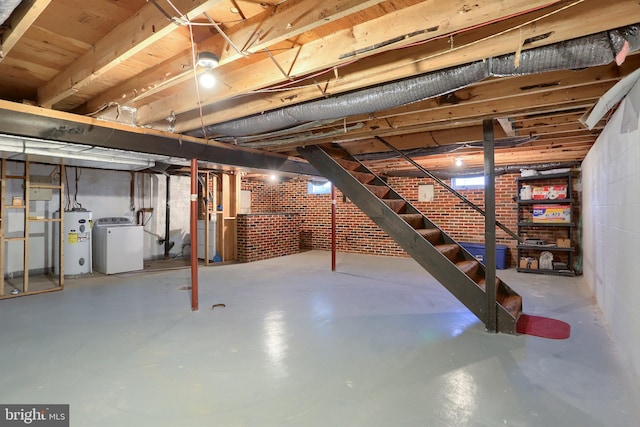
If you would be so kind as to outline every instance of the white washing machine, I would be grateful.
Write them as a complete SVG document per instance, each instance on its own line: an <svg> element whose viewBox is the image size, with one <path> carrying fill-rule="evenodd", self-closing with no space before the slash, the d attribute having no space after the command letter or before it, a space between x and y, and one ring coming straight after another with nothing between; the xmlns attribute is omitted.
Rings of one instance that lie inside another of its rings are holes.
<svg viewBox="0 0 640 427"><path fill-rule="evenodd" d="M93 228L93 268L97 271L106 274L113 274L141 270L143 269L143 255L144 235L143 226L135 225L131 219L126 217L106 217L95 220Z"/></svg>

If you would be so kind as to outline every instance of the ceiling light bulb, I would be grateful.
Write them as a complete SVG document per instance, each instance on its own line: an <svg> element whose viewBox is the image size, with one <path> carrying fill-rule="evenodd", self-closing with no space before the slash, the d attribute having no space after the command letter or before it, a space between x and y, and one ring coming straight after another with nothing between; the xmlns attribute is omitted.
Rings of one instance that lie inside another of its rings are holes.
<svg viewBox="0 0 640 427"><path fill-rule="evenodd" d="M455 165L459 167L463 165L462 159L458 158L456 158L455 163Z"/></svg>
<svg viewBox="0 0 640 427"><path fill-rule="evenodd" d="M209 89L214 87L216 82L216 79L211 70L208 69L199 75L198 79L200 83L200 85L204 88Z"/></svg>

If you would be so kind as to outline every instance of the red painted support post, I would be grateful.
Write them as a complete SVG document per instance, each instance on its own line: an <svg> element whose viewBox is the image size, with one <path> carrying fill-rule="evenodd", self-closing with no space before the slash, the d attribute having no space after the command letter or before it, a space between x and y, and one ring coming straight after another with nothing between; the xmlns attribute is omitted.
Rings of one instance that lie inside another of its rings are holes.
<svg viewBox="0 0 640 427"><path fill-rule="evenodd" d="M331 183L331 249L332 272L336 270L336 202L336 191L335 186Z"/></svg>
<svg viewBox="0 0 640 427"><path fill-rule="evenodd" d="M198 311L198 270L197 241L198 199L198 168L197 159L191 159L191 174L190 209L191 258L191 305L192 311Z"/></svg>

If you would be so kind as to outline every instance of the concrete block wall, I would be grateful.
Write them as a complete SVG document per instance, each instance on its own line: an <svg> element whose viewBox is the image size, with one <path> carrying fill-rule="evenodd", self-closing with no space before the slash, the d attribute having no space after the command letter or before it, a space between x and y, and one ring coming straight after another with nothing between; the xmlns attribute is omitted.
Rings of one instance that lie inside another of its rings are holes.
<svg viewBox="0 0 640 427"><path fill-rule="evenodd" d="M92 212L93 219L111 216L126 216L136 220L136 212L142 208L153 208L153 213L145 214L144 259L163 257L164 247L157 242L165 234L166 188L166 178L162 175L108 170L66 167L66 175L64 208L82 207ZM183 244L190 242L189 230L190 182L189 177L173 176L170 182L171 203L170 240L175 242L170 254L177 255L182 251ZM41 223L35 222L30 225L29 268L34 275L49 271L53 268L53 227L51 223ZM7 244L5 255L5 270L8 275L21 275L24 270L22 248L23 243L14 241ZM24 235L24 210L9 209L3 223L8 237L15 237ZM41 215L50 219L55 211L59 211L58 193L54 191L50 201L32 201L29 211L29 215ZM56 182L58 168L51 165L31 163L31 175L54 176ZM23 180L8 180L6 194L8 202L14 196L23 196ZM23 175L24 171L24 163L15 161L7 161L7 174ZM131 183L133 179L135 196L131 199Z"/></svg>
<svg viewBox="0 0 640 427"><path fill-rule="evenodd" d="M584 276L599 305L620 353L636 376L640 379L640 288L639 284L640 264L637 257L640 252L640 222L637 217L640 210L640 123L640 82L637 82L627 97L621 104L582 163L584 267Z"/></svg>

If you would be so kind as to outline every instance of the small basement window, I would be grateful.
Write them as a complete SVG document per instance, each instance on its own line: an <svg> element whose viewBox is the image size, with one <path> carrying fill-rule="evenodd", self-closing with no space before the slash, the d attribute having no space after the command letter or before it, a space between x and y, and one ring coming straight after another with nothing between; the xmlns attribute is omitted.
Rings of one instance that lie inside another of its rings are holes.
<svg viewBox="0 0 640 427"><path fill-rule="evenodd" d="M452 178L452 188L458 190L471 190L484 189L485 185L485 178L483 174L482 176L464 177Z"/></svg>
<svg viewBox="0 0 640 427"><path fill-rule="evenodd" d="M317 181L309 180L308 183L308 194L331 194L331 182L327 181Z"/></svg>

